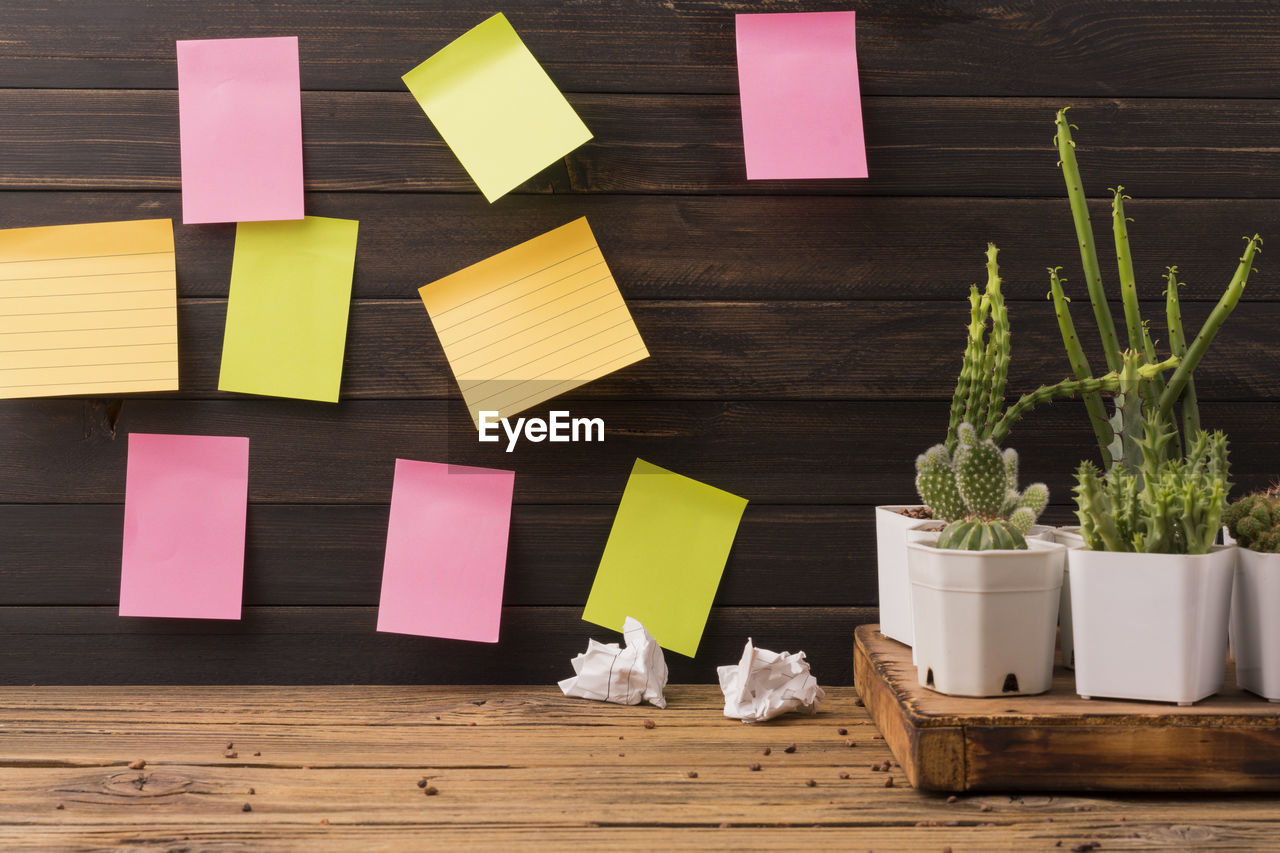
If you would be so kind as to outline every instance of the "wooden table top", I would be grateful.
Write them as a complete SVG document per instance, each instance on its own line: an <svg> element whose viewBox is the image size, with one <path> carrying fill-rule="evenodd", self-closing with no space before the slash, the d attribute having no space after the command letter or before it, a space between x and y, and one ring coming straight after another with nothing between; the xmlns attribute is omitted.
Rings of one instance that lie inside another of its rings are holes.
<svg viewBox="0 0 1280 853"><path fill-rule="evenodd" d="M0 849L330 850L419 849L428 844L480 850L526 846L640 849L1001 850L1069 849L1092 840L1102 849L1256 849L1280 838L1280 799L1270 798L935 795L912 790L896 765L886 772L870 768L893 757L849 686L832 688L820 714L748 726L723 717L720 692L712 686L671 686L667 710L566 699L553 687L60 687L0 688Z"/></svg>

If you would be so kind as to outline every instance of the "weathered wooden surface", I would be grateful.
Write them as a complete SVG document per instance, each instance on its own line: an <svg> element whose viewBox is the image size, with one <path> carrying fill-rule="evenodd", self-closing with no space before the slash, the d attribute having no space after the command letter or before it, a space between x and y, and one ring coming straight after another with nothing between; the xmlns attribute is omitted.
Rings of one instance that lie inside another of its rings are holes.
<svg viewBox="0 0 1280 853"><path fill-rule="evenodd" d="M757 301L723 302L630 300L629 308L651 354L647 359L558 398L582 404L591 400L881 400L894 398L951 401L969 314L967 301ZM342 386L343 400L451 399L458 388L419 300L357 300L352 304ZM1280 326L1280 304L1258 304L1236 315L1197 369L1200 400L1280 400L1280 350L1256 345ZM167 398L246 400L245 395L217 391L226 300L184 299L179 308L181 390ZM1008 375L1011 396L1071 376L1051 304L1042 300L1018 304L1011 312L1018 347ZM1164 302L1143 301L1142 306L1156 339L1165 339ZM1095 357L1097 373L1106 372L1096 334L1081 315L1079 338ZM1189 329L1198 329L1213 306L1207 303L1188 304L1182 315Z"/></svg>
<svg viewBox="0 0 1280 853"><path fill-rule="evenodd" d="M575 94L568 97L595 138L527 182L516 194L765 194L1062 197L1064 188L1052 140L1054 111L1071 105L1086 192L1105 197L1107 188L1122 183L1135 198L1274 198L1280 195L1280 149L1273 144L1280 121L1280 101L1249 99L930 98L865 97L863 103L870 178L858 180L744 181L740 110L736 95ZM180 188L177 92L165 90L0 90L0 189L176 189ZM474 183L396 78L387 82L391 92L303 92L302 99L306 188L311 191L473 193ZM497 211L515 203L512 197L494 203ZM74 117L76 133L67 133L68 117Z"/></svg>
<svg viewBox="0 0 1280 853"><path fill-rule="evenodd" d="M222 394L216 388L234 225L176 226L182 391L124 400L0 401L0 652L10 681L495 681L548 682L597 629L577 620L631 463L638 455L751 500L721 587L704 652L680 673L706 682L754 630L778 648L805 648L827 683L849 683L852 620L873 620L876 595L871 507L912 500L913 456L938 440L960 351L968 283L981 280L984 244L998 243L1016 332L1011 391L1060 378L1068 369L1045 296L1045 266L1063 264L1085 342L1092 342L1069 216L1051 143L1053 110L1071 103L1107 281L1114 282L1105 223L1107 186L1127 186L1138 283L1157 337L1164 265L1180 265L1189 320L1203 318L1233 270L1244 233L1280 233L1280 18L1267 0L1032 0L1023 4L882 2L857 10L870 180L745 182L732 25L737 12L791 11L794 5L713 0L514 0L502 8L596 137L492 206L484 201L400 82L401 74L491 11L453 0L321 0L315 3L21 0L4 4L0 41L0 227L180 215L174 39L298 34L300 39L308 213L361 220L342 402L338 406ZM607 442L597 447L522 446L513 454L463 441L470 427L416 288L585 214L589 219L653 357L558 400L576 413L606 418ZM242 434L252 437L245 622L198 625L115 618L127 434L136 431ZM518 471L506 599L511 639L500 651L372 634L394 457L510 467ZM1199 377L1205 424L1230 430L1238 487L1265 486L1280 469L1276 279L1268 253ZM1097 452L1080 406L1066 402L1035 413L1013 433L1027 476L1050 484L1056 520L1068 520L1072 466ZM850 8L834 0L815 0L805 11Z"/></svg>
<svg viewBox="0 0 1280 853"><path fill-rule="evenodd" d="M1057 667L1051 691L1041 695L974 699L946 696L920 687L910 648L881 635L874 624L857 628L854 649L855 684L874 721L879 725L912 783L924 789L944 791L1005 790L1032 791L1280 791L1280 715L1274 705L1235 686L1233 668L1229 666L1223 691L1188 708L1162 703L1082 699L1075 694L1073 673Z"/></svg>
<svg viewBox="0 0 1280 853"><path fill-rule="evenodd" d="M667 689L668 709L616 706L563 698L554 687L387 687L3 688L0 694L0 847L141 850L344 850L446 848L493 850L539 848L919 850L1067 850L1093 840L1104 850L1170 849L1233 850L1266 848L1275 842L1280 806L1273 798L1248 800L1200 797L1101 798L1088 795L938 795L912 789L850 687L830 689L820 714L749 726L724 718L721 693L711 686L675 686ZM429 797L416 784L423 778L439 793ZM870 769L889 760L888 772Z"/></svg>
<svg viewBox="0 0 1280 853"><path fill-rule="evenodd" d="M1046 310L1047 264L1075 264L1071 219L1063 200L1020 198L892 198L829 196L633 196L621 201L611 195L547 196L515 195L489 206L463 194L312 192L306 200L314 215L356 218L362 222L354 285L356 298L416 299L420 286L585 214L602 238L610 266L628 300L817 300L823 303L845 299L942 300L964 312L968 283L985 280L985 244L998 243L1007 300L1037 304L1013 309L1017 331L1028 315ZM1280 199L1143 199L1127 203L1139 290L1147 300L1161 297L1165 265L1177 263L1183 278L1182 301L1216 301L1232 273L1246 232L1275 233L1280 222ZM0 210L0 227L166 216L180 219L181 201L177 191L65 192L9 191ZM231 224L175 228L179 292L182 297L226 297L235 229ZM1280 301L1280 288L1263 274L1243 294L1244 301ZM1108 240L1097 247L1109 280L1114 257ZM1109 213L1109 200L1094 200L1092 214L1100 225ZM1084 301L1083 278L1069 273L1066 288ZM1024 344L1018 358L1032 356Z"/></svg>
<svg viewBox="0 0 1280 853"><path fill-rule="evenodd" d="M11 401L0 406L0 503L119 503L123 498L128 431L244 435L252 438L249 496L253 503L385 504L389 498L394 458L445 458L456 464L517 467L516 503L616 505L637 456L766 504L810 505L903 503L915 500L913 457L942 438L948 411L947 401L600 401L571 405L577 413L605 419L606 441L593 445L519 444L511 454L498 444L471 444L474 429L459 401L368 400L330 407L295 401L245 398L203 401L129 399L117 413L100 401L61 400ZM1073 470L1081 459L1097 457L1097 446L1081 406L1072 400L1036 411L1013 431L1013 443L1025 456L1023 475L1044 480L1059 502L1070 501ZM1280 402L1208 402L1200 408L1205 426L1230 430L1237 489L1265 488L1277 469L1276 429ZM809 543L795 542L794 560L808 561Z"/></svg>
<svg viewBox="0 0 1280 853"><path fill-rule="evenodd" d="M1274 97L1280 90L1271 60L1280 46L1280 23L1267 0L1082 0L1066 4L1050 0L994 5L969 0L940 4L893 0L858 9L860 75L865 93L913 95L1114 95ZM263 5L234 0L149 2L56 0L6 9L5 51L0 56L0 78L14 86L152 88L177 86L172 61L174 36L189 38L300 35L303 88L396 90L399 76L491 12L460 0L359 0ZM673 92L736 92L733 13L792 10L775 4L743 4L718 0L585 0L567 6L534 0L510 0L502 9L556 81L570 91ZM813 0L803 11L847 10L843 0Z"/></svg>

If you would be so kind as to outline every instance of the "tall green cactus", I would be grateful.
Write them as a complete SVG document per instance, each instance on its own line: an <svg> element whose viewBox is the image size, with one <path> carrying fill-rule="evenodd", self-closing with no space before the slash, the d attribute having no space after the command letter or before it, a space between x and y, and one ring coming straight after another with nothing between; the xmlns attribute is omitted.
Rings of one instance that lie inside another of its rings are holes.
<svg viewBox="0 0 1280 853"><path fill-rule="evenodd" d="M1179 360L1166 383L1161 371L1147 372L1135 388L1125 388L1117 399L1116 413L1108 420L1099 397L1086 396L1086 404L1105 469L1119 465L1140 476L1141 454L1134 438L1149 408L1167 420L1175 403L1182 402L1181 436L1176 428L1165 452L1179 457L1199 431L1199 416L1192 376L1205 352L1240 298L1262 240L1255 234L1247 243L1234 277L1210 316L1189 347L1186 343L1172 268L1165 294L1171 353ZM1123 376L1129 356L1122 353L1103 285L1085 193L1076 157L1070 125L1064 108L1056 114L1054 140L1065 182L1089 297L1109 370ZM1157 361L1156 348L1140 312L1125 212L1123 186L1112 190L1112 230L1115 243L1121 295L1130 353L1138 353L1146 365L1169 364ZM1083 380L1091 371L1071 320L1068 302L1056 268L1050 268L1050 291L1067 355L1076 379Z"/></svg>
<svg viewBox="0 0 1280 853"><path fill-rule="evenodd" d="M972 424L965 422L957 427L957 443L953 452L943 444L936 445L917 458L917 488L922 500L933 510L935 518L949 522L939 537L938 547L963 550L1026 549L1025 536L1048 503L1048 489L1041 483L1034 483L1021 492L1017 489L1018 461L1017 452L1009 448L1003 451L988 437L981 437Z"/></svg>
<svg viewBox="0 0 1280 853"><path fill-rule="evenodd" d="M1076 378L1042 386L1024 395L1007 408L1004 403L1011 352L1010 322L1003 296L998 261L998 247L989 243L986 253L987 284L981 293L976 286L969 288L970 320L962 364L953 395L945 444L948 452L955 452L960 423L971 423L980 438L992 437L998 445L1004 442L1013 426L1036 405L1058 399L1083 395L1090 412L1107 421L1100 394L1118 392L1121 386L1121 374L1119 370L1097 377L1076 370ZM1136 375L1146 382L1180 364L1176 356L1159 363L1141 363L1135 367ZM1070 325L1070 317L1060 314L1060 322ZM1054 272L1051 277L1060 293L1060 285ZM1117 361L1123 368L1125 361L1123 353Z"/></svg>

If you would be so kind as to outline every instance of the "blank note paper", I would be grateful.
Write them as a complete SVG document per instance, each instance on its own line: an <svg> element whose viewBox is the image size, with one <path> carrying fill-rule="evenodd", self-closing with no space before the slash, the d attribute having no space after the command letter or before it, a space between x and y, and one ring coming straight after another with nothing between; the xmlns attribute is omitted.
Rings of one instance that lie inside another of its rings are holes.
<svg viewBox="0 0 1280 853"><path fill-rule="evenodd" d="M507 417L649 356L585 218L579 219L419 289L474 422L480 411L495 411Z"/></svg>
<svg viewBox="0 0 1280 853"><path fill-rule="evenodd" d="M303 173L298 38L292 37L177 41L177 58L183 217L184 224L295 219L303 217Z"/></svg>
<svg viewBox="0 0 1280 853"><path fill-rule="evenodd" d="M855 12L744 14L736 15L737 54L747 179L867 178L855 36Z"/></svg>
<svg viewBox="0 0 1280 853"><path fill-rule="evenodd" d="M349 311L358 227L356 220L307 217L302 220L242 223L237 228L219 383L219 390L333 402L338 400Z"/></svg>
<svg viewBox="0 0 1280 853"><path fill-rule="evenodd" d="M122 569L119 612L120 616L240 619L243 582L249 451L249 438L238 437L148 434L129 434Z"/></svg>
<svg viewBox="0 0 1280 853"><path fill-rule="evenodd" d="M105 395L178 389L176 281L172 225L169 219L146 220L0 230L0 398L37 397L63 395Z"/></svg>
<svg viewBox="0 0 1280 853"><path fill-rule="evenodd" d="M628 615L639 620L662 647L693 658L695 654L747 500L638 459L625 488L582 619L620 632Z"/></svg>
<svg viewBox="0 0 1280 853"><path fill-rule="evenodd" d="M378 631L494 643L498 640L515 472L399 459L396 463L377 627Z"/></svg>
<svg viewBox="0 0 1280 853"><path fill-rule="evenodd" d="M403 76L403 80L447 144L491 203L589 140L592 135L504 16L499 13L485 20Z"/></svg>

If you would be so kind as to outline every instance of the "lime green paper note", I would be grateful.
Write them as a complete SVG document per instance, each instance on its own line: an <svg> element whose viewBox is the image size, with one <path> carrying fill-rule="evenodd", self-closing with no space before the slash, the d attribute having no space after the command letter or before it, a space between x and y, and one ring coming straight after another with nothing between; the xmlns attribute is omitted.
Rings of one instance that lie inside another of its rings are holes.
<svg viewBox="0 0 1280 853"><path fill-rule="evenodd" d="M693 658L695 654L747 500L721 490L637 459L623 494L582 619L620 632L627 615L639 620L662 647Z"/></svg>
<svg viewBox="0 0 1280 853"><path fill-rule="evenodd" d="M497 199L590 139L591 134L502 13L485 20L406 74L402 78L434 125L490 203Z"/></svg>
<svg viewBox="0 0 1280 853"><path fill-rule="evenodd" d="M237 227L219 385L219 390L331 402L338 402L356 248L358 221L307 216L302 220L242 222Z"/></svg>

